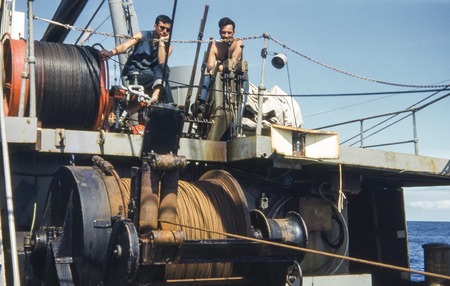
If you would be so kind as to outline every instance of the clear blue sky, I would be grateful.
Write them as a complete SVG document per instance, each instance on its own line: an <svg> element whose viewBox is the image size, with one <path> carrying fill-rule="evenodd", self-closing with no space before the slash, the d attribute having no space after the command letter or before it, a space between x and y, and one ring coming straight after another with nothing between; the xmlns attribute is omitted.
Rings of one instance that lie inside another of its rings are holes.
<svg viewBox="0 0 450 286"><path fill-rule="evenodd" d="M261 36L265 31L291 49L335 68L364 77L393 83L413 85L450 84L450 0L337 0L286 0L276 1L258 0L230 1L178 0L172 40L193 40L197 38L200 23L205 5L210 5L204 37L219 37L217 21L225 15L236 21L236 37L246 37ZM314 128L336 123L404 109L418 102L432 93L339 97L324 97L319 94L405 91L413 89L379 84L341 74L314 63L270 41L269 51L284 53L288 56L292 93L296 95L318 94L314 97L296 97L301 107L306 128ZM420 155L450 158L449 141L450 99L446 98L417 113ZM440 188L431 190L406 190L407 217L411 220L450 220L450 188ZM154 18L159 14L172 15L173 1L134 0L141 29L152 29ZM245 41L244 55L249 63L250 79L256 85L260 84L261 66L260 50L263 46L263 39ZM366 144L408 140L412 139L411 118L401 124L368 139ZM175 43L170 66L192 65L196 44ZM287 69L276 70L267 64L265 85L269 88L277 84L288 93L289 89ZM55 0L34 0L34 11L37 16L50 19L59 2ZM101 1L91 0L84 13L75 26L83 28ZM357 124L331 130L340 132L341 139L347 139L359 131ZM94 35L86 44L92 45L98 42L112 50L112 39ZM383 149L412 154L415 150L411 143ZM107 1L91 26L96 29L108 14ZM35 20L36 40L41 35L46 24ZM111 24L107 20L98 30L104 32L112 32ZM16 2L17 10L25 11L26 0ZM68 41L73 41L79 36L78 32L71 32Z"/></svg>

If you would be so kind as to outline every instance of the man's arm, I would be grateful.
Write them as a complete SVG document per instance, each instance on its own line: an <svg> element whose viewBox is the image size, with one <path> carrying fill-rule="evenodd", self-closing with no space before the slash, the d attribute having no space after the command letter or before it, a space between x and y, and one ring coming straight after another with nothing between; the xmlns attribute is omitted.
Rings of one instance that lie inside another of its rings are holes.
<svg viewBox="0 0 450 286"><path fill-rule="evenodd" d="M213 70L215 65L216 65L217 53L218 53L217 48L217 43L215 42L213 42L211 46L211 48L209 52L207 64L207 70L209 73Z"/></svg>
<svg viewBox="0 0 450 286"><path fill-rule="evenodd" d="M241 40L235 40L233 43L231 54L231 59L232 59L234 63L237 63L242 56L242 51L243 41Z"/></svg>
<svg viewBox="0 0 450 286"><path fill-rule="evenodd" d="M133 46L137 43L142 39L142 33L138 32L130 39L120 44L114 48L110 51L103 49L101 52L101 56L109 58L115 55L121 54L126 52L129 48Z"/></svg>
<svg viewBox="0 0 450 286"><path fill-rule="evenodd" d="M157 44L158 44L158 63L160 64L164 64L166 60L166 42L168 39L168 37L158 39L161 41L154 43ZM169 45L168 54L167 59L171 54L173 49L171 45Z"/></svg>

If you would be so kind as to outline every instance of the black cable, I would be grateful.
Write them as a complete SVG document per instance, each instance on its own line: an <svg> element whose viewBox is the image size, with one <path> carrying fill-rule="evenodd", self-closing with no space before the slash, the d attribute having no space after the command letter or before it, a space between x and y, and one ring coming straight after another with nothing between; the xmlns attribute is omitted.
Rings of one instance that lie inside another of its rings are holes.
<svg viewBox="0 0 450 286"><path fill-rule="evenodd" d="M397 94L403 94L416 93L437 92L444 90L442 89L427 89L425 90L393 91L380 92L358 93L347 93L325 94L296 94L292 95L292 97L338 97L357 96L369 96L376 95ZM268 94L264 94L264 96L291 96L291 95Z"/></svg>
<svg viewBox="0 0 450 286"><path fill-rule="evenodd" d="M345 236L344 235L344 226L342 222L336 214L336 210L333 208L332 220L336 221L337 224L339 228L339 233L338 237L334 241L330 241L328 237L328 232L326 231L322 231L321 234L322 240L330 247L334 249L339 249L343 244Z"/></svg>
<svg viewBox="0 0 450 286"><path fill-rule="evenodd" d="M325 94L295 94L291 95L287 94L275 94L265 93L264 96L278 96L301 97L334 97L357 96L361 96L384 95L393 95L400 94L419 93L436 92L440 92L450 87L445 87L447 88L418 90L398 91L372 92L368 93L347 93ZM172 80L167 80L168 82L173 83L185 88L189 88L189 83L180 82ZM125 66L122 64L118 61L111 58L109 59L122 66ZM197 85L194 85L193 88L201 88ZM217 91L223 91L221 90L214 90Z"/></svg>
<svg viewBox="0 0 450 286"><path fill-rule="evenodd" d="M91 130L96 123L99 111L101 95L100 86L100 80L101 76L100 67L100 58L97 50L91 47L86 47L56 43L44 42L35 41L36 63L36 81L37 113L43 127L48 128L68 128L82 130Z"/></svg>

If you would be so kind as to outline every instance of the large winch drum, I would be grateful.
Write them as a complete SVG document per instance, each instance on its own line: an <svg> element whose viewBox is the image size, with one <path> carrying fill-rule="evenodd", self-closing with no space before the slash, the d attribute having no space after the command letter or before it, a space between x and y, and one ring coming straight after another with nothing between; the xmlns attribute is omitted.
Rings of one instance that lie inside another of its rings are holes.
<svg viewBox="0 0 450 286"><path fill-rule="evenodd" d="M107 89L107 80L105 64L100 58L98 50L93 47L34 41L35 65L25 65L27 53L27 42L23 40L17 40L4 36L2 40L3 54L3 66L5 77L3 85L6 110L7 116L18 116L20 108L20 96L23 78L25 74L25 92L23 96L23 116L29 113L29 96L30 80L29 75L31 66L35 66L36 100L36 111L38 119L44 128L64 128L82 130L95 130L99 128L110 111L109 96Z"/></svg>

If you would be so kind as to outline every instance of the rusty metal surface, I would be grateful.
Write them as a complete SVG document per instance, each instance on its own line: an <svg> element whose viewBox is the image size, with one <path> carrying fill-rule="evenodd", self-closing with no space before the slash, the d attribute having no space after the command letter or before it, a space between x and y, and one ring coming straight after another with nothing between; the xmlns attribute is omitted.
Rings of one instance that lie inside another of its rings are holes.
<svg viewBox="0 0 450 286"><path fill-rule="evenodd" d="M40 152L57 153L91 154L139 157L142 143L142 137L138 135L111 133L88 131L66 130L64 132L65 135L64 146L55 146L55 129L40 129L41 136L41 140L38 144Z"/></svg>
<svg viewBox="0 0 450 286"><path fill-rule="evenodd" d="M330 204L321 198L307 197L300 197L300 207L299 211L307 226L309 231L328 231L332 229L331 220L332 210Z"/></svg>
<svg viewBox="0 0 450 286"><path fill-rule="evenodd" d="M268 136L254 136L250 137L239 138L227 143L227 161L234 161L250 159L257 158L268 158L272 155L270 137Z"/></svg>
<svg viewBox="0 0 450 286"><path fill-rule="evenodd" d="M151 229L157 229L158 223L159 194L159 173L152 171L147 161L143 161L142 167L140 202L138 230L139 234L144 234L148 233Z"/></svg>
<svg viewBox="0 0 450 286"><path fill-rule="evenodd" d="M212 141L206 140L192 139L182 138L180 141L180 149L178 153L180 155L184 155L189 160L201 161L218 162L227 162L227 142L219 141Z"/></svg>
<svg viewBox="0 0 450 286"><path fill-rule="evenodd" d="M408 178L408 186L440 185L450 184L450 163L448 159L414 155L370 149L364 149L353 147L340 146L339 159L314 159L306 157L299 158L292 156L274 156L271 149L271 136L254 136L241 138L228 142L181 138L180 147L178 154L186 156L187 161L222 162L231 162L251 159L268 158L274 160L274 167L292 166L292 161L296 161L296 168L300 169L306 165L313 165L319 168L341 165L345 168L359 169L363 172L381 172L399 179L416 174L420 184ZM55 129L37 129L33 119L29 123L27 118L7 118L12 121L7 124L8 141L12 143L34 143L40 153L93 154L108 155L139 158L140 152L140 147L142 143L142 137L138 135L133 135L113 133L103 133L91 131L64 130L64 146L55 146Z"/></svg>
<svg viewBox="0 0 450 286"><path fill-rule="evenodd" d="M177 156L173 154L164 154L164 155L152 153L147 156L147 159L150 163L151 168L155 170L181 170L185 168L186 166L186 157L184 156Z"/></svg>
<svg viewBox="0 0 450 286"><path fill-rule="evenodd" d="M170 263L178 261L180 257L183 244L185 240L183 231L152 230L147 237L141 237L140 239L141 249L143 250L141 254L141 260L144 265L163 264Z"/></svg>

